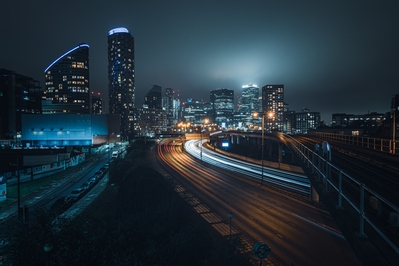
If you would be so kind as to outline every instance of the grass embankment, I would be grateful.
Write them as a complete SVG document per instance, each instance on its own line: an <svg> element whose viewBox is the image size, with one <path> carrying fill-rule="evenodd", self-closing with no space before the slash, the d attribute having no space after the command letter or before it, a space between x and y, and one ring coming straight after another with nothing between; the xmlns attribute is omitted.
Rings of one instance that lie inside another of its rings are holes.
<svg viewBox="0 0 399 266"><path fill-rule="evenodd" d="M25 197L31 193L36 191L42 187L46 186L59 179L65 175L75 170L76 172L77 166L68 168L64 171L59 172L55 174L43 177L26 182L20 182L20 194L21 198ZM7 185L7 200L0 202L0 211L2 207L9 205L18 200L18 187L17 183L11 185Z"/></svg>

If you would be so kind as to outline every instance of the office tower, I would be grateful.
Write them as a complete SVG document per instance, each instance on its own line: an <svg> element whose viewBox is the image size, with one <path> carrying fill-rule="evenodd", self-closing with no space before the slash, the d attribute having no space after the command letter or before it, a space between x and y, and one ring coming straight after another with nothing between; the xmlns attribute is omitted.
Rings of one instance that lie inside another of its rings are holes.
<svg viewBox="0 0 399 266"><path fill-rule="evenodd" d="M112 29L108 33L108 65L109 99L109 114L121 114L121 134L124 136L133 136L134 132L134 112L135 102L134 63L134 39L127 29L122 27Z"/></svg>
<svg viewBox="0 0 399 266"><path fill-rule="evenodd" d="M194 125L203 123L203 119L208 118L209 119L211 114L205 113L204 110L204 102L201 100L192 99L188 99L187 102L182 103L182 117L184 120L189 122Z"/></svg>
<svg viewBox="0 0 399 266"><path fill-rule="evenodd" d="M96 93L92 92L91 102L92 110L92 114L103 114L103 101L100 93L99 92L95 94Z"/></svg>
<svg viewBox="0 0 399 266"><path fill-rule="evenodd" d="M65 113L86 114L90 114L89 70L89 45L85 44L80 44L67 52L50 64L45 70L45 89L43 97L43 104L42 108L43 114Z"/></svg>
<svg viewBox="0 0 399 266"><path fill-rule="evenodd" d="M265 126L266 130L271 131L283 131L284 121L284 85L267 85L262 88L262 110L265 115L266 113Z"/></svg>
<svg viewBox="0 0 399 266"><path fill-rule="evenodd" d="M234 91L223 88L222 89L212 90L210 92L210 101L212 105L212 114L213 112L212 118L215 123L225 128L230 126L232 122L233 117L234 113Z"/></svg>
<svg viewBox="0 0 399 266"><path fill-rule="evenodd" d="M242 86L242 93L240 105L241 105L240 110L241 113L246 114L252 115L254 112L258 112L259 110L259 87L255 84L250 84Z"/></svg>
<svg viewBox="0 0 399 266"><path fill-rule="evenodd" d="M41 97L43 92L38 81L30 77L22 75L10 70L4 69L0 69L0 138L11 139L17 140L17 136L20 136L21 128L21 114L41 114Z"/></svg>
<svg viewBox="0 0 399 266"><path fill-rule="evenodd" d="M148 106L147 107L147 108L156 109L162 109L162 90L161 86L155 85L153 85L153 86L145 96L144 99L144 105Z"/></svg>
<svg viewBox="0 0 399 266"><path fill-rule="evenodd" d="M167 126L168 130L171 130L177 122L178 121L174 119L174 90L171 88L166 88L165 91L165 95L163 98L163 106L165 110L167 122Z"/></svg>

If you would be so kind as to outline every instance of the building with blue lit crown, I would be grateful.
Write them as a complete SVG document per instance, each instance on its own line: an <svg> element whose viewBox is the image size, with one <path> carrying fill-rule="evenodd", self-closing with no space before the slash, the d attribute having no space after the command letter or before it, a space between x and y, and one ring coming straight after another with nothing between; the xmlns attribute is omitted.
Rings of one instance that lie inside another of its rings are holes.
<svg viewBox="0 0 399 266"><path fill-rule="evenodd" d="M122 27L112 29L108 33L108 59L109 103L109 114L121 114L121 132L123 136L132 136L134 133L134 112L135 102L134 61L134 39L127 29Z"/></svg>
<svg viewBox="0 0 399 266"><path fill-rule="evenodd" d="M48 66L45 70L45 90L43 95L42 108L42 113L45 114L68 113L75 114L90 114L90 102L89 79L89 45L85 44L80 44L62 55Z"/></svg>

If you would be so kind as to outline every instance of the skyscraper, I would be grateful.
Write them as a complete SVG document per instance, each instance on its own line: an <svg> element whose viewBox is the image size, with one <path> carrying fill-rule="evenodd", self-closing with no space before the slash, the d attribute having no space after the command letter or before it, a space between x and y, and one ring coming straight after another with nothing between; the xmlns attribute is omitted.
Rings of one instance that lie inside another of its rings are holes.
<svg viewBox="0 0 399 266"><path fill-rule="evenodd" d="M112 29L108 33L108 69L109 91L109 114L121 114L121 134L125 136L132 136L134 132L134 118L135 96L134 69L134 39L127 29L122 27Z"/></svg>
<svg viewBox="0 0 399 266"><path fill-rule="evenodd" d="M284 85L267 85L262 88L262 111L267 113L265 128L269 131L275 130L279 131L283 131L284 123Z"/></svg>
<svg viewBox="0 0 399 266"><path fill-rule="evenodd" d="M90 110L89 74L89 45L85 44L80 44L67 52L58 58L45 69L45 89L43 97L43 114L62 113L89 114Z"/></svg>
<svg viewBox="0 0 399 266"><path fill-rule="evenodd" d="M226 127L231 126L234 112L234 91L223 88L216 90L210 90L210 101L212 105L213 109L213 113L212 118L214 122L221 126Z"/></svg>
<svg viewBox="0 0 399 266"><path fill-rule="evenodd" d="M260 111L259 110L259 87L255 84L250 84L242 86L241 108L240 112L247 114L252 115L252 113Z"/></svg>

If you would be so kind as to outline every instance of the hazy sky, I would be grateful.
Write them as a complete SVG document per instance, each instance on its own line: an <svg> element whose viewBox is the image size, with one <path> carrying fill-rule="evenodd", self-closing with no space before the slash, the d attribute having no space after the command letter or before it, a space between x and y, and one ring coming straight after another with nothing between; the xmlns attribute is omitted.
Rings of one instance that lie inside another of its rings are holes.
<svg viewBox="0 0 399 266"><path fill-rule="evenodd" d="M269 84L285 84L285 99L291 110L300 111L305 107L321 113L323 120L331 121L331 113L342 112L360 114L389 111L391 97L399 92L399 0L290 1L248 0L201 1L115 0L66 0L13 0L3 4L0 19L0 68L6 68L39 80L44 89L44 69L62 54L82 43L90 44L90 79L92 91L100 91L107 99L107 34L110 29L121 26L126 27L135 39L136 106L141 106L145 94L154 84L179 90L182 102L189 98L209 100L209 91L220 88L234 89L236 97L241 95L241 86L252 82L260 87Z"/></svg>

